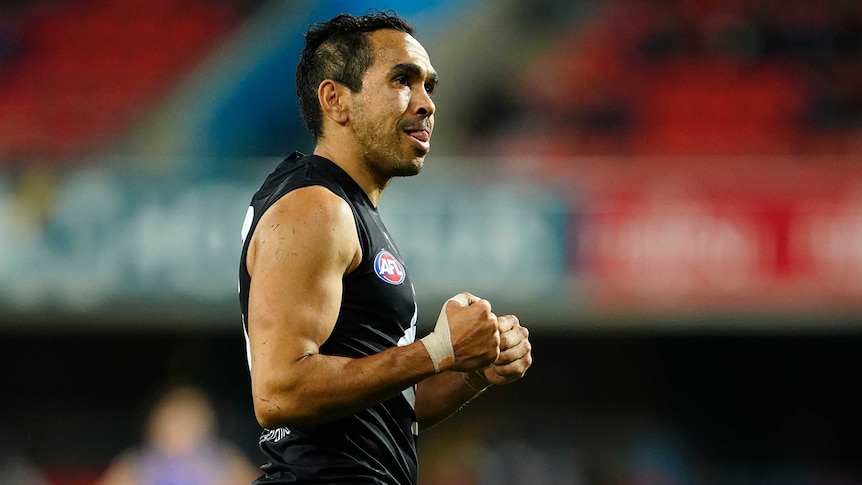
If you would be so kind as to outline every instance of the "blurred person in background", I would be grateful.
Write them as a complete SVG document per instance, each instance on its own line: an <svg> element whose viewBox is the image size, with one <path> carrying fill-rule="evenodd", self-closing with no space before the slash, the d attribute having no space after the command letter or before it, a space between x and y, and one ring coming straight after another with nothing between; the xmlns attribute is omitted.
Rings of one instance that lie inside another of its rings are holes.
<svg viewBox="0 0 862 485"><path fill-rule="evenodd" d="M413 28L395 13L373 11L359 17L343 14L309 29L297 70L297 90L304 119L316 142L311 156L294 152L271 173L253 197L243 227L243 246L240 268L240 298L247 341L253 403L258 422L264 428L259 446L269 460L256 483L416 484L417 478L417 433L449 417L492 384L506 384L522 378L532 361L528 332L513 315L495 316L488 301L464 292L445 303L432 333L416 342L417 305L410 276L376 209L379 198L393 177L419 174L429 149L436 107L431 97L438 79L424 47L412 36Z"/></svg>
<svg viewBox="0 0 862 485"><path fill-rule="evenodd" d="M0 484L5 485L47 485L48 483L42 471L23 453L11 443L18 441L7 434L4 430L0 429Z"/></svg>
<svg viewBox="0 0 862 485"><path fill-rule="evenodd" d="M226 485L247 484L258 475L257 467L231 443L217 435L215 411L206 395L199 390L191 387L178 386L168 389L158 400L148 416L143 444L122 453L110 464L97 485Z"/></svg>

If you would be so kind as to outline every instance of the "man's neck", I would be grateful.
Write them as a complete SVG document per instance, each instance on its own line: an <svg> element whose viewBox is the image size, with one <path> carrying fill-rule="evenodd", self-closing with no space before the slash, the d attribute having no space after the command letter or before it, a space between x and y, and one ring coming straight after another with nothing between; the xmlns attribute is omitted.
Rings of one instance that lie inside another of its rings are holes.
<svg viewBox="0 0 862 485"><path fill-rule="evenodd" d="M347 150L335 148L332 144L319 142L314 149L314 155L320 156L329 160L341 167L360 187L366 194L373 205L376 207L384 189L388 184L388 180L384 181L378 181L362 161L360 155L351 153Z"/></svg>

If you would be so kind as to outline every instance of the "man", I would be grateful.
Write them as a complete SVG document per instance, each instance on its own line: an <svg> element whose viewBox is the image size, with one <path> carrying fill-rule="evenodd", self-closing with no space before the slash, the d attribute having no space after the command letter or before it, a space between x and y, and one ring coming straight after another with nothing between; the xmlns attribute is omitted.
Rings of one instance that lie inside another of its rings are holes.
<svg viewBox="0 0 862 485"><path fill-rule="evenodd" d="M105 470L95 485L157 485L172 484L195 485L234 485L251 481L260 473L256 466L230 441L219 435L216 410L209 397L202 390L191 386L178 385L168 387L161 393L148 413L142 442L120 453Z"/></svg>
<svg viewBox="0 0 862 485"><path fill-rule="evenodd" d="M418 432L446 418L492 384L506 384L522 377L532 361L528 332L514 316L495 316L488 301L464 292L445 304L433 333L416 342L416 303L410 276L377 211L377 202L392 177L418 174L430 147L435 107L431 97L438 80L425 49L412 37L413 27L393 13L374 12L358 17L343 15L310 28L297 70L297 89L302 113L316 143L313 155L292 154L277 167L254 196L243 229L244 241L240 269L240 297L247 340L253 403L257 419L264 429L259 445L269 460L256 483L415 484L417 477L416 437Z"/></svg>

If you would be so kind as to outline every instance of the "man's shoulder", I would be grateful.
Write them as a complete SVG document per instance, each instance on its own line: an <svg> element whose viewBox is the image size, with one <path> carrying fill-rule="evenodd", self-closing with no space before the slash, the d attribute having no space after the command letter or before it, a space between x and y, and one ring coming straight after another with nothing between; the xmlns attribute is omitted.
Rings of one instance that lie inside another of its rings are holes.
<svg viewBox="0 0 862 485"><path fill-rule="evenodd" d="M281 211L288 211L294 214L307 213L310 217L315 215L319 218L326 218L332 216L346 215L351 213L348 203L339 195L325 185L313 184L307 184L296 188L287 192L271 205L270 211L276 212Z"/></svg>
<svg viewBox="0 0 862 485"><path fill-rule="evenodd" d="M340 168L332 162L316 155L305 155L299 152L295 152L280 163L276 167L264 180L254 196L254 200L259 201L256 205L261 205L269 206L286 194L297 189L308 186L324 186L335 192L341 192L344 184L343 177L340 173Z"/></svg>

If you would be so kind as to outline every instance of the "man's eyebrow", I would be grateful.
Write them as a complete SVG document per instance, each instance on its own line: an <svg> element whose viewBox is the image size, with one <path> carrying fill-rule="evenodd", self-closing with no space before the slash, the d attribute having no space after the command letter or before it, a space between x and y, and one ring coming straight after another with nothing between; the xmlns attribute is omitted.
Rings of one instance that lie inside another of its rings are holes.
<svg viewBox="0 0 862 485"><path fill-rule="evenodd" d="M391 75L407 75L415 77L422 77L423 69L418 65L414 63L401 63L394 66L390 69ZM438 84L438 77L435 71L430 71L426 77L434 84Z"/></svg>

